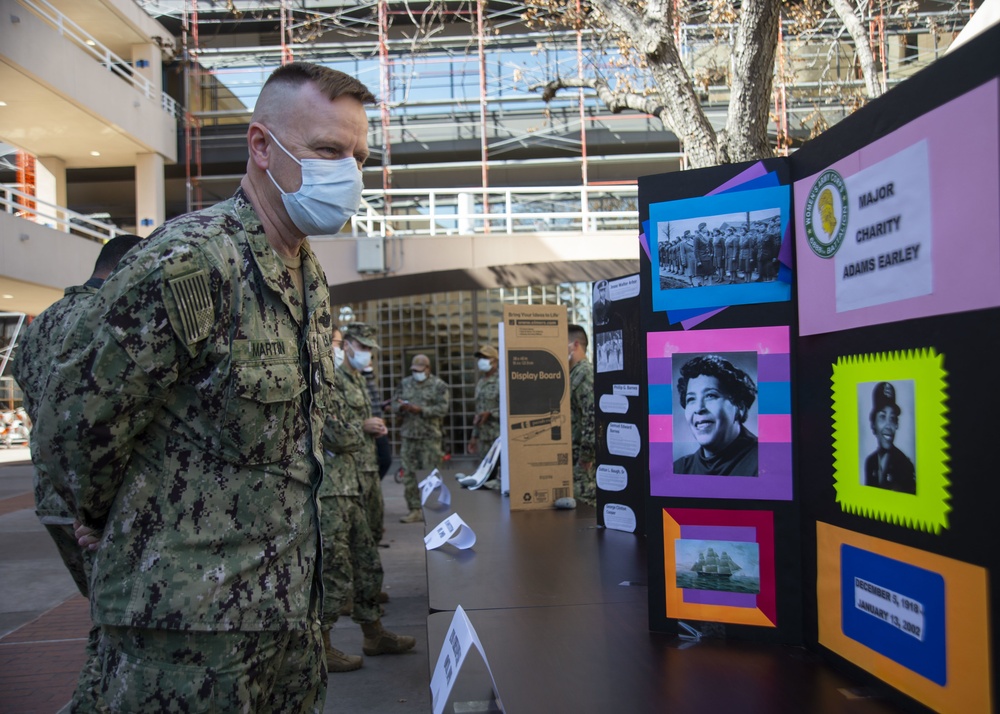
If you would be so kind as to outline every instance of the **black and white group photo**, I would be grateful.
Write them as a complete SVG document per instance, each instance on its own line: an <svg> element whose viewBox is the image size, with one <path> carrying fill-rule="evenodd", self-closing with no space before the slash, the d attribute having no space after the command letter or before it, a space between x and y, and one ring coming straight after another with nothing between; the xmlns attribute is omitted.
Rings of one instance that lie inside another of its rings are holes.
<svg viewBox="0 0 1000 714"><path fill-rule="evenodd" d="M781 246L781 221L780 208L769 209L661 222L657 227L657 242L660 288L665 289L759 282L770 282L777 279L779 272L779 253Z"/></svg>

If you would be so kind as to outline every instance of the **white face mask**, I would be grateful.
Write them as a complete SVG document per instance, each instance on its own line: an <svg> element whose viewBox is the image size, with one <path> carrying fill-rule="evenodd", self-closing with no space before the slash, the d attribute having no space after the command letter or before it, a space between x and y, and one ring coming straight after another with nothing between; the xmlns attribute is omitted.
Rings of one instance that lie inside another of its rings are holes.
<svg viewBox="0 0 1000 714"><path fill-rule="evenodd" d="M352 353L348 358L350 364L355 370L362 371L371 363L372 353L369 351L363 351L357 350L352 347Z"/></svg>
<svg viewBox="0 0 1000 714"><path fill-rule="evenodd" d="M492 367L492 363L490 359L486 358L479 358L478 363L478 367L480 371L484 372L488 372Z"/></svg>
<svg viewBox="0 0 1000 714"><path fill-rule="evenodd" d="M345 353L343 349L339 347L334 347L334 359L335 367L340 367L343 362L345 357Z"/></svg>
<svg viewBox="0 0 1000 714"><path fill-rule="evenodd" d="M427 377L427 372L412 372L413 379L419 383L425 381Z"/></svg>
<svg viewBox="0 0 1000 714"><path fill-rule="evenodd" d="M363 185L361 174L355 159L351 157L335 160L313 159L297 159L268 131L272 139L279 148L301 167L302 185L295 193L287 193L278 185L269 168L266 173L281 193L284 206L294 225L308 236L336 234L356 212L359 207Z"/></svg>

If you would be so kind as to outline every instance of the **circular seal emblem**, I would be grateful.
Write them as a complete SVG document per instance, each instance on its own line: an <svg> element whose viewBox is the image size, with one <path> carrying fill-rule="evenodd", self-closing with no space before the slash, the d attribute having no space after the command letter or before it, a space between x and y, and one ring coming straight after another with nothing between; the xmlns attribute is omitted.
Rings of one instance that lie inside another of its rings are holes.
<svg viewBox="0 0 1000 714"><path fill-rule="evenodd" d="M826 170L821 174L812 187L806 201L804 213L805 230L809 246L816 255L825 259L833 257L839 249L846 235L849 209L848 205L849 201L844 179L835 170Z"/></svg>

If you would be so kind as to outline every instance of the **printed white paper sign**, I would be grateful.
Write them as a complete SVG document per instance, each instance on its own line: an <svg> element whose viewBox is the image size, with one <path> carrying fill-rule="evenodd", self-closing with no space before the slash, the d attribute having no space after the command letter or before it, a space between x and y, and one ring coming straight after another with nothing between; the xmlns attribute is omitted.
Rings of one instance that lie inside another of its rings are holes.
<svg viewBox="0 0 1000 714"><path fill-rule="evenodd" d="M445 506L450 506L451 502L451 496L449 490L440 477L438 469L434 469L429 475L418 484L421 492L421 504L425 505L432 492L439 489L438 498L438 503Z"/></svg>
<svg viewBox="0 0 1000 714"><path fill-rule="evenodd" d="M445 543L449 543L459 549L469 549L476 543L476 534L456 512L436 526L424 538L426 550L436 549Z"/></svg>
<svg viewBox="0 0 1000 714"><path fill-rule="evenodd" d="M443 712L460 669L471 647L475 647L480 653L492 680L497 704L501 712L505 711L483 646L471 622L462 607L458 606L448 630L430 682L433 713L439 714Z"/></svg>

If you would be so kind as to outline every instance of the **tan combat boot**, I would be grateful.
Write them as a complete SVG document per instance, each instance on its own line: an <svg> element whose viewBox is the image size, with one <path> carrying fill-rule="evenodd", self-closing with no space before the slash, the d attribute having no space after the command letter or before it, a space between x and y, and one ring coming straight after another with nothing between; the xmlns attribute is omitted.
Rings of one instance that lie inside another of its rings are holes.
<svg viewBox="0 0 1000 714"><path fill-rule="evenodd" d="M423 522L423 514L421 510L417 509L410 511L407 516L400 518L400 523L416 523Z"/></svg>
<svg viewBox="0 0 1000 714"><path fill-rule="evenodd" d="M384 654L396 654L406 652L414 647L416 641L414 637L395 634L383 628L380 620L373 623L363 623L361 627L364 634L363 649L364 655L373 656Z"/></svg>
<svg viewBox="0 0 1000 714"><path fill-rule="evenodd" d="M339 672L347 672L356 670L362 668L363 660L362 656L349 655L333 647L330 642L330 630L325 628L322 632L326 662L329 673Z"/></svg>

